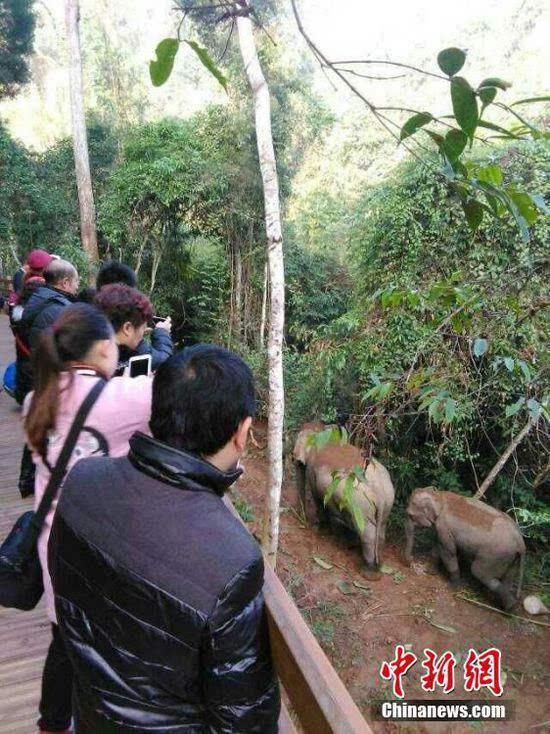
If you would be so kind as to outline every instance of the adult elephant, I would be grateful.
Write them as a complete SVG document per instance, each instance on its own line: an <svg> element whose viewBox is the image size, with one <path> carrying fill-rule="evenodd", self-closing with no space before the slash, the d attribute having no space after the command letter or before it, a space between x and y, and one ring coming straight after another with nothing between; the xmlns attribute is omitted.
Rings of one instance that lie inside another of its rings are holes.
<svg viewBox="0 0 550 734"><path fill-rule="evenodd" d="M387 523L394 500L394 488L389 474L385 467L375 459L371 459L366 466L360 450L350 444L339 445L331 442L318 449L310 439L316 433L326 428L324 424L317 422L310 422L303 425L298 432L293 451L299 499L304 508L306 489L310 490L316 506L320 523L329 522L333 530L344 529L358 535L361 543L363 556L368 568L376 571L381 564ZM364 480L356 480L354 484L354 498L364 522L364 528L360 527L357 517L346 507L339 509L343 497L346 480L355 469L363 470ZM335 471L340 481L330 498L325 504L325 494L332 483Z"/></svg>

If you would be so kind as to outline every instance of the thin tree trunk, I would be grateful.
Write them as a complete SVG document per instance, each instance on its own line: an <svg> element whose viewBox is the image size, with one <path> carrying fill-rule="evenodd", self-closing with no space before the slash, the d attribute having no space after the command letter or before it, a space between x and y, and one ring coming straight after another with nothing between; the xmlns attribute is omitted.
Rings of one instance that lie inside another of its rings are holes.
<svg viewBox="0 0 550 734"><path fill-rule="evenodd" d="M268 494L262 544L268 563L275 567L279 533L280 500L283 474L283 437L284 395L282 351L284 320L284 267L278 181L272 134L269 90L258 59L251 19L241 15L237 20L240 48L246 73L253 95L257 144L263 184L269 270L271 287L270 320L268 343L269 387L268 452L269 465ZM249 7L246 0L240 0L239 4L244 8Z"/></svg>
<svg viewBox="0 0 550 734"><path fill-rule="evenodd" d="M514 437L487 477L474 495L474 499L480 499L491 485L510 457L522 440L528 435L535 423L530 419L520 432Z"/></svg>
<svg viewBox="0 0 550 734"><path fill-rule="evenodd" d="M81 225L81 239L83 248L92 263L97 263L99 259L97 241L94 204L88 152L83 96L82 64L79 31L80 10L78 0L65 0L65 16L69 50L69 79L73 136L73 145Z"/></svg>
<svg viewBox="0 0 550 734"><path fill-rule="evenodd" d="M260 347L263 351L265 344L265 334L266 320L267 304L268 282L268 263L266 259L264 270L264 277L262 299L261 319L260 330Z"/></svg>
<svg viewBox="0 0 550 734"><path fill-rule="evenodd" d="M243 279L243 270L241 244L237 239L234 244L233 250L235 267L234 266L235 282L235 287L234 291L235 299L235 309L234 313L235 319L235 328L237 343L241 339L242 329L243 297L243 291L242 287Z"/></svg>

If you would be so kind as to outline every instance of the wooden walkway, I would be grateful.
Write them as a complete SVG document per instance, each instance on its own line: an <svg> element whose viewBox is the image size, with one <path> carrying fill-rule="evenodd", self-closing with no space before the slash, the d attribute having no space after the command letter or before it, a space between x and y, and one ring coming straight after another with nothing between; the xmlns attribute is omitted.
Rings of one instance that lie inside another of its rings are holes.
<svg viewBox="0 0 550 734"><path fill-rule="evenodd" d="M28 612L0 608L0 734L32 734L37 731L38 706L42 668L50 638L49 625L42 600L35 610ZM2 391L0 395L0 542L5 538L18 516L24 511L32 508L32 499L21 500L17 487L20 460L23 443L23 435L20 419L20 411L14 400ZM0 367L2 375L6 365L14 359L13 338L6 315L0 314Z"/></svg>

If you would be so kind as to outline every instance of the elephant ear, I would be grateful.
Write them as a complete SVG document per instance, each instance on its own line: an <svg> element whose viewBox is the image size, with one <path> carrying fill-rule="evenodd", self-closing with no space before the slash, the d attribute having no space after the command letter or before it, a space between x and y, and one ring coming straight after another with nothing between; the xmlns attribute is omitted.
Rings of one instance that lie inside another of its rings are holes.
<svg viewBox="0 0 550 734"><path fill-rule="evenodd" d="M294 447L293 452L293 459L304 464L306 463L308 452L309 454L309 448L307 445L307 438L311 435L312 431L308 429L300 431L297 436Z"/></svg>
<svg viewBox="0 0 550 734"><path fill-rule="evenodd" d="M437 499L432 491L426 493L423 497L422 503L426 516L431 523L435 523L439 515L440 511L439 503Z"/></svg>

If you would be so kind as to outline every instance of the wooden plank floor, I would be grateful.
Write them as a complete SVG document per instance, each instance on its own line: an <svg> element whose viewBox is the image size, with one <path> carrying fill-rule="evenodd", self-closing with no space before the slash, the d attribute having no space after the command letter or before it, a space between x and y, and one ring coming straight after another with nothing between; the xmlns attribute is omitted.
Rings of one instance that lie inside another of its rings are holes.
<svg viewBox="0 0 550 734"><path fill-rule="evenodd" d="M42 600L35 610L25 612L0 608L0 734L32 734L37 731L38 706L42 668L49 643L49 626ZM22 500L17 489L17 484L23 440L23 434L20 419L20 411L14 400L2 391L0 395L0 542L5 538L18 516L27 509L32 509L32 499ZM13 338L6 315L0 314L0 367L2 375L6 365L14 359Z"/></svg>

